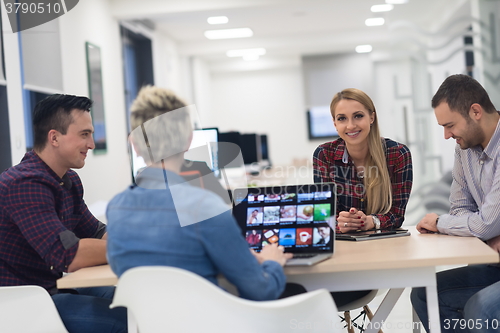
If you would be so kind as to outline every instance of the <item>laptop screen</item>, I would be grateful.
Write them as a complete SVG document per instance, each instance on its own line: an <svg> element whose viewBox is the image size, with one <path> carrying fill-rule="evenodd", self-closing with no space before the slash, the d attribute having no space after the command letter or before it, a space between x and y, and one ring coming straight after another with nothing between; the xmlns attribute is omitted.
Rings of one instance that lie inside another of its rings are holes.
<svg viewBox="0 0 500 333"><path fill-rule="evenodd" d="M259 252L263 245L277 243L285 247L285 252L298 253L331 253L333 249L333 243L334 233L327 222L331 216L335 216L336 210L336 202L335 198L336 188L334 183L322 183L320 184L294 185L263 187L253 187L234 190L234 201L233 214L239 225L250 247Z"/></svg>

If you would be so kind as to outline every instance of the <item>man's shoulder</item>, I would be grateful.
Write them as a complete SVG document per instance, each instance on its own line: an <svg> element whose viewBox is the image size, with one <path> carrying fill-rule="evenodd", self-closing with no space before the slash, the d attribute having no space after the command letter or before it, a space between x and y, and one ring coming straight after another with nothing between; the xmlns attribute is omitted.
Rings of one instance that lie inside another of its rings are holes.
<svg viewBox="0 0 500 333"><path fill-rule="evenodd" d="M401 161L410 160L411 158L411 153L409 149L406 145L403 144L388 138L384 138L385 147L386 151L386 158L390 161Z"/></svg>
<svg viewBox="0 0 500 333"><path fill-rule="evenodd" d="M45 180L50 181L50 177L48 177L48 173L44 170L40 168L36 165L32 163L21 162L20 164L11 167L4 171L0 176L0 182L1 186L8 186L27 180Z"/></svg>

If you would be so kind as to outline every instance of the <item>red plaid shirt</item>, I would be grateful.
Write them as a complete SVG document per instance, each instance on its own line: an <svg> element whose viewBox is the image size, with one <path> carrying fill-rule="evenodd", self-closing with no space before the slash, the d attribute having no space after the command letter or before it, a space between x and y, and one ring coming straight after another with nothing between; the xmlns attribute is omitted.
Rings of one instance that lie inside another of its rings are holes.
<svg viewBox="0 0 500 333"><path fill-rule="evenodd" d="M359 177L355 166L349 156L346 164L343 161L343 156L346 149L345 143L343 139L339 139L321 145L315 150L313 158L314 180L315 183L327 182L335 182L337 185L337 214L342 211L348 211L352 207L365 212L367 199L364 192L364 188L363 179ZM373 214L380 219L381 224L381 228L387 228L400 227L404 220L405 209L410 195L412 184L412 163L411 154L408 148L404 145L385 138L387 164L392 186L392 205L390 211L386 214ZM365 170L365 173L370 172L370 170Z"/></svg>
<svg viewBox="0 0 500 333"><path fill-rule="evenodd" d="M42 286L53 294L56 290L56 281L72 262L77 251L79 238L98 238L102 235L104 226L91 214L83 200L83 188L78 175L70 169L61 180L34 152L28 152L20 163L0 174L0 286L26 285L30 284Z"/></svg>

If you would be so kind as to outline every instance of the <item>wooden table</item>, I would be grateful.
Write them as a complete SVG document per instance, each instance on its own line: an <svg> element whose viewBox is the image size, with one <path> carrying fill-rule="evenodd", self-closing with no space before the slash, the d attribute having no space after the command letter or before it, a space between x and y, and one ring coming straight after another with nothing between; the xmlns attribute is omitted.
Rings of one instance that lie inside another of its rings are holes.
<svg viewBox="0 0 500 333"><path fill-rule="evenodd" d="M68 289L84 287L112 286L117 285L118 279L111 269L109 265L103 265L91 267L83 268L73 273L68 274L61 278L57 280L57 289Z"/></svg>
<svg viewBox="0 0 500 333"><path fill-rule="evenodd" d="M494 263L499 262L499 254L475 237L459 237L435 234L419 234L414 227L408 227L412 236L372 240L359 242L339 241L335 243L335 253L331 259L310 267L285 267L288 282L302 283L308 290L323 288L333 291L376 289L389 288L390 290L372 319L372 323L379 323L386 319L405 287L426 287L430 325L432 333L440 332L435 266L448 265ZM58 280L57 284L58 288L69 288L112 285L117 284L117 278L108 265L81 269ZM377 326L373 325L364 332L370 333L378 332Z"/></svg>
<svg viewBox="0 0 500 333"><path fill-rule="evenodd" d="M499 262L499 254L475 237L460 237L437 234L420 234L414 227L406 227L411 231L411 236L354 242L350 241L337 241L334 255L331 259L310 267L285 267L287 281L299 283L305 286L308 291L323 288L334 291L382 289L389 288L390 290L372 319L372 323L380 323L385 320L406 287L426 287L427 301L431 333L440 332L438 302L436 284L436 266L490 263ZM364 332L369 333L379 332L376 325L372 325Z"/></svg>

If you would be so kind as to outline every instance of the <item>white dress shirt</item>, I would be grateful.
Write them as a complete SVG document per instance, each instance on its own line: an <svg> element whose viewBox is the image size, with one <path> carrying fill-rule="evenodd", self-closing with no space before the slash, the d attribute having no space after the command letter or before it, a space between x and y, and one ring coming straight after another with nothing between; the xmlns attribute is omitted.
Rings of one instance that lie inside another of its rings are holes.
<svg viewBox="0 0 500 333"><path fill-rule="evenodd" d="M450 213L440 216L437 227L439 232L452 235L467 236L474 236L486 241L500 234L500 121L494 133L485 149L480 146L462 150L458 144L455 149L455 158L453 172L453 181L451 187L450 201L451 205Z"/></svg>

